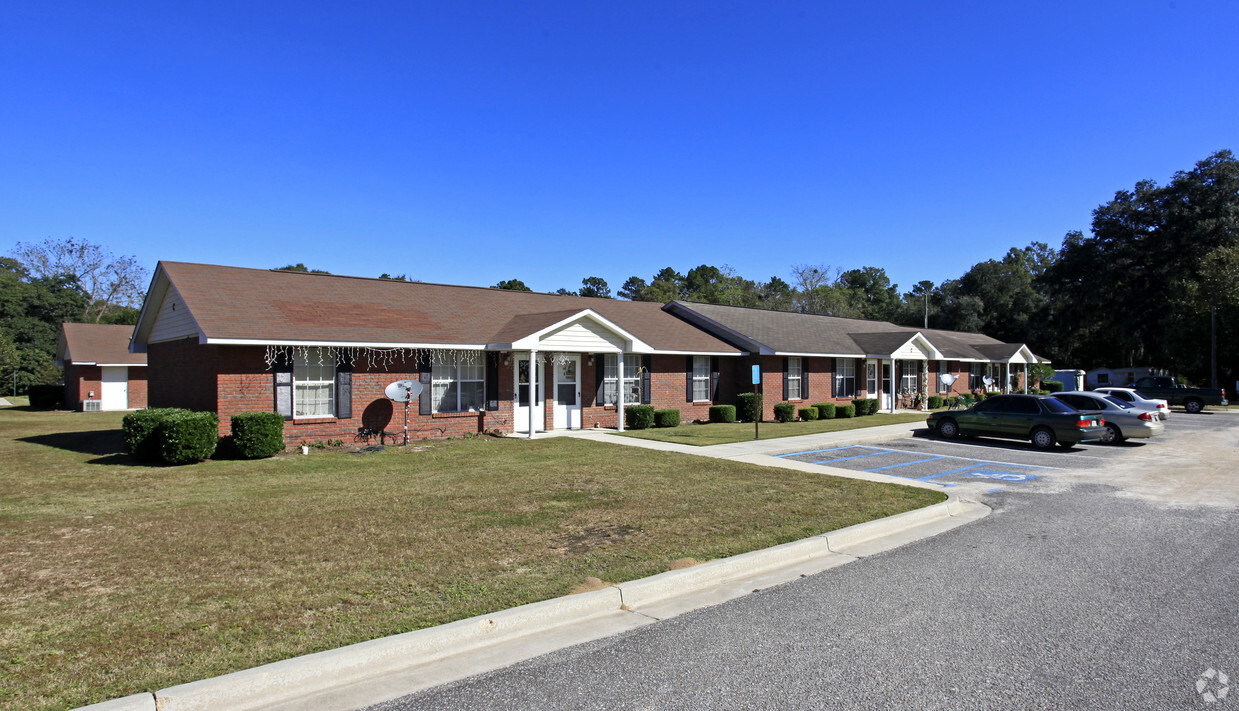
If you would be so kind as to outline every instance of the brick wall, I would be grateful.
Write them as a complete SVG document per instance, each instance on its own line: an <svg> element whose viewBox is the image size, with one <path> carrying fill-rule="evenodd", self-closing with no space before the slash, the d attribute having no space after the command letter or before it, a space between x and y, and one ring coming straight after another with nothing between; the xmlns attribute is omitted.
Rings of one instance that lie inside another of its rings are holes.
<svg viewBox="0 0 1239 711"><path fill-rule="evenodd" d="M148 397L148 380L147 367L128 367L128 408L133 409L142 409L147 407Z"/></svg>
<svg viewBox="0 0 1239 711"><path fill-rule="evenodd" d="M216 411L216 365L218 346L200 345L195 338L181 340L148 344L147 389L147 399L149 407L178 407L202 411Z"/></svg>
<svg viewBox="0 0 1239 711"><path fill-rule="evenodd" d="M65 364L64 369L64 397L63 408L74 410L82 410L81 401L87 399L101 399L101 369L94 365L83 365ZM93 398L89 395L92 390L95 394Z"/></svg>

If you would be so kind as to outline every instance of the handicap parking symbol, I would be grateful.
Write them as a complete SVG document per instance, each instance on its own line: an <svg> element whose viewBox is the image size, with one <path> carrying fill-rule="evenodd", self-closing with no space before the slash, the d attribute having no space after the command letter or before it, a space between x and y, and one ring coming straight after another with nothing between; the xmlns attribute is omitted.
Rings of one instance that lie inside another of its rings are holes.
<svg viewBox="0 0 1239 711"><path fill-rule="evenodd" d="M1022 473L1006 472L994 470L978 469L960 472L961 475L976 478L993 480L1017 483L1030 481L1039 477L1039 475Z"/></svg>

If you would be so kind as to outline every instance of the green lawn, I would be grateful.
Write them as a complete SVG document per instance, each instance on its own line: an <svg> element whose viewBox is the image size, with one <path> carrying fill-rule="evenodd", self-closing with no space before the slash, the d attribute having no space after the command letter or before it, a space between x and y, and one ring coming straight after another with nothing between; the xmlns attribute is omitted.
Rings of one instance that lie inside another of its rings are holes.
<svg viewBox="0 0 1239 711"><path fill-rule="evenodd" d="M672 428L654 428L642 430L626 430L623 434L630 437L703 446L754 440L754 423L740 423L685 424ZM762 422L758 428L761 440L912 422L926 422L928 413L899 413L895 414L880 414L860 417L786 423Z"/></svg>
<svg viewBox="0 0 1239 711"><path fill-rule="evenodd" d="M251 462L213 461L186 467L136 466L121 452L120 413L35 412L25 408L0 409L0 708L59 709L159 688L565 594L591 576L615 583L663 572L678 558L713 559L758 549L942 501L938 492L564 438L455 440L367 454L327 450Z"/></svg>

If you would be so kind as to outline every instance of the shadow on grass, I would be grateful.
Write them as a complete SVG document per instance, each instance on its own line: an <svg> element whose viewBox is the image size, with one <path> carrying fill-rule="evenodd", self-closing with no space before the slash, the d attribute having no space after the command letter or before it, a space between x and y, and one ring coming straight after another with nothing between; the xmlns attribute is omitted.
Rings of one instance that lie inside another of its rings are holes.
<svg viewBox="0 0 1239 711"><path fill-rule="evenodd" d="M126 451L122 434L118 429L45 434L19 438L18 441L26 442L83 454L95 455L99 458L90 460L86 463L109 465L130 465L137 464L129 456Z"/></svg>

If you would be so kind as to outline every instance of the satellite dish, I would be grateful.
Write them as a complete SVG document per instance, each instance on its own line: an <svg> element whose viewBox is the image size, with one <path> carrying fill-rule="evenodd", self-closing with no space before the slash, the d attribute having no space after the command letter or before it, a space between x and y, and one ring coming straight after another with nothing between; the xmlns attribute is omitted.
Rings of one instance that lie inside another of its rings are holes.
<svg viewBox="0 0 1239 711"><path fill-rule="evenodd" d="M988 375L982 377L983 383L987 386L993 385L993 378Z"/></svg>
<svg viewBox="0 0 1239 711"><path fill-rule="evenodd" d="M384 393L390 399L397 402L407 402L411 399L419 396L422 390L422 386L420 382L416 380L402 380L391 383L386 387Z"/></svg>
<svg viewBox="0 0 1239 711"><path fill-rule="evenodd" d="M952 386L955 381L957 380L958 376L951 374L947 373L939 376L940 381L948 387Z"/></svg>

